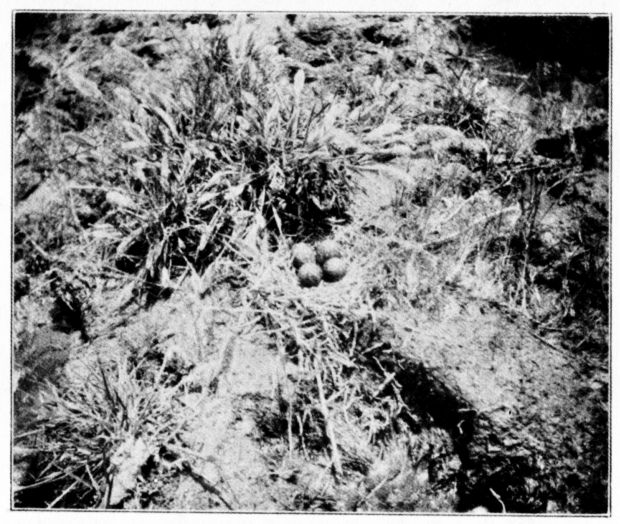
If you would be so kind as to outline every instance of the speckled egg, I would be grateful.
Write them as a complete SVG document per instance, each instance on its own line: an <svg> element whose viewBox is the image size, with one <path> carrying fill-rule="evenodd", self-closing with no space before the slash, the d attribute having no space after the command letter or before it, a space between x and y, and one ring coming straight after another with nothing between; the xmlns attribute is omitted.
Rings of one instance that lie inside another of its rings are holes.
<svg viewBox="0 0 620 524"><path fill-rule="evenodd" d="M304 263L299 269L298 274L299 282L302 287L312 287L317 286L320 282L322 278L322 272L321 267L314 263Z"/></svg>
<svg viewBox="0 0 620 524"><path fill-rule="evenodd" d="M298 243L293 247L292 251L293 261L293 265L296 269L302 266L307 263L316 263L316 254L314 248L310 245L306 243Z"/></svg>
<svg viewBox="0 0 620 524"><path fill-rule="evenodd" d="M322 265L328 260L332 258L341 257L342 254L339 245L333 240L325 240L320 242L316 246L316 258L318 264Z"/></svg>
<svg viewBox="0 0 620 524"><path fill-rule="evenodd" d="M342 258L334 257L329 259L324 263L323 268L323 277L325 281L330 282L335 282L343 278L347 271L347 264Z"/></svg>

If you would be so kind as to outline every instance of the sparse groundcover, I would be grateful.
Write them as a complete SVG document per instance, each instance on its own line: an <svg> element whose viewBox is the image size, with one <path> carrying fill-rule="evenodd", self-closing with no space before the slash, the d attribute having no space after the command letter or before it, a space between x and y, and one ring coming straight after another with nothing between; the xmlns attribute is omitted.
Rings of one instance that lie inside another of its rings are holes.
<svg viewBox="0 0 620 524"><path fill-rule="evenodd" d="M19 14L15 30L13 441L13 502L15 507L207 510L604 513L608 510L609 160L607 73L599 61L581 72L577 64L602 45L599 34L586 42L575 63L555 45L536 60L530 45L524 52L497 38L530 23L542 43L603 22L556 18L536 20L408 15Z"/></svg>

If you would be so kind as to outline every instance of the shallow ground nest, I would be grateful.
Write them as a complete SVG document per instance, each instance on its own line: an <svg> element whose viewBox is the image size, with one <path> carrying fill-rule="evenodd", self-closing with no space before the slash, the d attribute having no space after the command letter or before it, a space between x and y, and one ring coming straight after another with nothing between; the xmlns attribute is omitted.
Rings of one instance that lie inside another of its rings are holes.
<svg viewBox="0 0 620 524"><path fill-rule="evenodd" d="M284 240L274 252L262 251L243 271L248 284L243 293L278 353L289 363L288 386L283 382L280 392L281 402L272 413L261 414L259 423L270 437L279 436L289 441L289 451L297 447L303 455L329 452L327 465L332 474L327 482L340 486L338 502L332 509L404 509L451 510L454 504L455 478L458 462L447 434L418 418L400 398L400 386L382 366L380 361L400 343L389 322L389 312L376 309L378 287L382 278L381 263L385 255L385 244L368 237L361 228L349 225L333 230L333 238L338 241L348 265L348 272L339 282L322 284L313 288L301 288L293 269L289 245ZM379 474L373 470L384 468L401 452L409 455L410 460L400 462L398 470ZM353 491L351 480L362 483ZM429 480L428 468L434 471ZM411 481L410 488L403 487Z"/></svg>

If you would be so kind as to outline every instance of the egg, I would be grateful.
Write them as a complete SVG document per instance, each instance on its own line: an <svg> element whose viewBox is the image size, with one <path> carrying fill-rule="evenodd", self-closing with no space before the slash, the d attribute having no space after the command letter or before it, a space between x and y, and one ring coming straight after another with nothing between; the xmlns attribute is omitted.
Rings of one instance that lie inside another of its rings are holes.
<svg viewBox="0 0 620 524"><path fill-rule="evenodd" d="M302 265L299 269L298 274L299 282L302 287L312 287L317 286L320 282L322 278L322 270L317 264L309 262Z"/></svg>
<svg viewBox="0 0 620 524"><path fill-rule="evenodd" d="M325 240L318 243L316 247L316 258L318 264L322 265L329 259L337 257L341 257L341 251L339 245L333 240Z"/></svg>
<svg viewBox="0 0 620 524"><path fill-rule="evenodd" d="M293 261L293 265L296 269L302 266L307 263L316 263L316 254L314 248L310 245L306 243L298 243L293 247L292 251Z"/></svg>
<svg viewBox="0 0 620 524"><path fill-rule="evenodd" d="M347 264L342 258L334 257L329 259L324 263L323 268L323 277L325 281L330 282L334 282L339 280L343 278L347 271Z"/></svg>

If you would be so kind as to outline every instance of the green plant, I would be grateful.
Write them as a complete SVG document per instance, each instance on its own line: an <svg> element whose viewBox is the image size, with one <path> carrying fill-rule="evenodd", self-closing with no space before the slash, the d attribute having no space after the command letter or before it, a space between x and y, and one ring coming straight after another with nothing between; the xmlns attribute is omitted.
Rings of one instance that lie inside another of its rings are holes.
<svg viewBox="0 0 620 524"><path fill-rule="evenodd" d="M442 74L442 82L439 87L444 91L440 101L441 112L439 117L440 123L456 128L464 132L467 136L481 138L486 136L489 117L489 102L487 94L488 79L477 72L468 59L460 59L456 57L453 64L448 66Z"/></svg>
<svg viewBox="0 0 620 524"><path fill-rule="evenodd" d="M143 356L133 360L121 355L104 363L100 360L87 364L78 379L59 386L48 383L40 390L36 417L32 422L30 430L16 436L16 444L30 448L32 459L21 485L15 489L15 505L21 507L106 507L109 502L119 465L114 466L115 456L123 446L138 439L143 447L139 458L128 456L126 460L138 460L137 467L145 465L148 460L160 460L161 455L183 447L179 439L186 422L179 412L179 388L169 386L163 378L164 362L157 373L145 373L149 363Z"/></svg>
<svg viewBox="0 0 620 524"><path fill-rule="evenodd" d="M351 110L348 116L349 126L352 130L364 129L374 129L387 121L402 110L406 102L402 96L400 83L396 80L379 76L370 78L355 71L340 76L333 81L335 91L346 100Z"/></svg>
<svg viewBox="0 0 620 524"><path fill-rule="evenodd" d="M189 264L199 272L224 252L236 251L235 239L242 238L255 226L259 226L258 234L304 236L321 234L330 227L330 219L345 217L349 201L350 182L347 172L348 159L331 143L340 106L333 101L323 101L310 105L304 99L304 73L298 73L293 86L278 83L278 77L268 66L252 34L241 31L229 35L217 29L203 47L193 49L191 63L170 86L145 86L144 93L134 94L117 89L116 120L112 123L106 146L116 158L116 169L104 174L95 169L88 178L106 195L108 213L102 218L116 229L104 244L112 245L116 265L121 270L136 274L135 289L153 299L169 287L171 280L183 274Z"/></svg>

